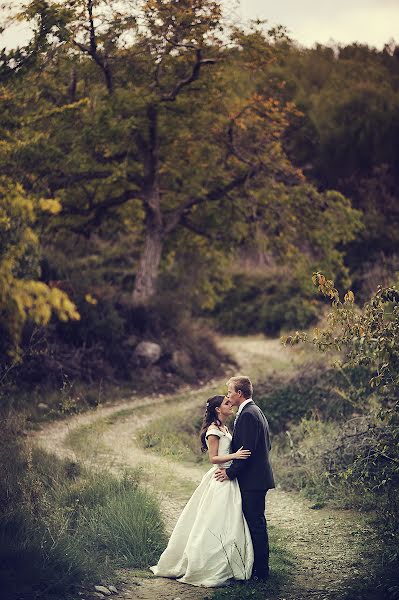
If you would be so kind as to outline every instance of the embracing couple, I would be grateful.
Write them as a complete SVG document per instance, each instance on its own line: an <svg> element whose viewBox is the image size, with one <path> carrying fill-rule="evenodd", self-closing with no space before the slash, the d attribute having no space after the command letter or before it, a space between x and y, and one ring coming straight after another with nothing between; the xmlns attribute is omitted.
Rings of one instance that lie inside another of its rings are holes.
<svg viewBox="0 0 399 600"><path fill-rule="evenodd" d="M197 586L214 587L223 585L230 580L246 580L252 578L265 581L269 574L269 550L265 511L266 492L275 486L269 458L269 452L271 447L268 423L262 411L252 400L253 387L249 377L240 376L231 378L227 383L228 389L226 396L214 396L207 401L200 437L203 451L208 452L210 462L214 465L205 475L179 517L168 544L157 565L150 568L156 576L175 578L180 582ZM235 419L233 434L229 432L226 421L233 413L233 406L238 408Z"/></svg>

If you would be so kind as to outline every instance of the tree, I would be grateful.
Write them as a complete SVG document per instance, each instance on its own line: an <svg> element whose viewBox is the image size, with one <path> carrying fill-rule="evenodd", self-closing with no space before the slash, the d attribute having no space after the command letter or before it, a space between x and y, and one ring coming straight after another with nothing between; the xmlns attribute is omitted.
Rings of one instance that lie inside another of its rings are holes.
<svg viewBox="0 0 399 600"><path fill-rule="evenodd" d="M398 99L399 65L393 44L381 52L373 48L356 44L344 47L329 48L321 46L311 49L301 49L292 44L280 49L280 61L270 67L276 80L286 80L279 93L287 100L294 101L303 114L292 122L286 136L285 147L293 162L303 168L308 177L322 190L330 187L339 191L351 200L353 206L363 213L364 227L352 242L345 246L346 262L352 273L354 290L365 300L370 297L370 270L378 271L378 283L391 281L396 264L398 219L397 209L398 165Z"/></svg>
<svg viewBox="0 0 399 600"><path fill-rule="evenodd" d="M296 107L274 98L265 84L265 65L275 60L275 40L281 37L281 31L264 33L257 27L248 32L238 29L229 32L223 28L219 3L208 0L148 1L136 6L129 2L107 3L101 0L82 0L61 5L54 2L31 2L24 16L37 21L37 32L45 31L45 24L51 19L52 27L43 38L31 70L14 83L24 97L25 115L18 137L26 143L17 145L9 160L19 165L18 177L31 192L60 198L64 210L53 225L88 236L113 220L133 231L132 244L140 249L132 297L133 305L148 305L154 297L162 259L186 230L198 240L202 237L227 252L260 228L268 235L275 229L291 231L294 227L292 219L281 218L278 209L273 209L272 200L281 192L290 198L308 194L302 173L290 163L284 150L283 137ZM28 88L27 82L33 80L36 85ZM281 234L279 241L290 238Z"/></svg>

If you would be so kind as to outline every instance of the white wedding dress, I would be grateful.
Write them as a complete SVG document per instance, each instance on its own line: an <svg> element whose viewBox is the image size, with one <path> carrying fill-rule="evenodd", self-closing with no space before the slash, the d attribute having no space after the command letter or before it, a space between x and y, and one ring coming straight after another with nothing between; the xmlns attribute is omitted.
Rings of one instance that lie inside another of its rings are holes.
<svg viewBox="0 0 399 600"><path fill-rule="evenodd" d="M246 580L250 578L253 564L253 547L248 527L242 512L241 495L237 479L218 482L214 476L217 467L228 467L230 463L212 466L204 476L179 517L171 536L167 547L161 556L156 566L150 567L155 576L175 578L180 582L196 586L215 587L223 585L230 579ZM231 452L231 434L222 432L215 427L207 431L207 436L213 434L219 437L218 455L225 455Z"/></svg>

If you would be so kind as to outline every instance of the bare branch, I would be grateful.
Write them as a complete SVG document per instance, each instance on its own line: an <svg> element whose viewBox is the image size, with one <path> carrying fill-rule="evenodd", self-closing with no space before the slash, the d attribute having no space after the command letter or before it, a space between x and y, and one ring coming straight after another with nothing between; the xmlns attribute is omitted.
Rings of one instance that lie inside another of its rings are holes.
<svg viewBox="0 0 399 600"><path fill-rule="evenodd" d="M73 41L74 45L82 51L90 56L100 68L103 72L107 88L109 93L112 94L114 90L112 73L106 56L102 56L98 50L97 41L94 23L93 10L93 0L87 0L87 8L89 23L88 29L89 35L89 45L88 47L74 39Z"/></svg>
<svg viewBox="0 0 399 600"><path fill-rule="evenodd" d="M110 176L112 172L108 170L101 170L97 171L93 170L86 172L76 172L67 174L63 173L52 173L51 176L52 187L56 186L59 189L65 187L69 185L91 180L98 179L103 179Z"/></svg>
<svg viewBox="0 0 399 600"><path fill-rule="evenodd" d="M171 212L167 215L165 228L166 233L173 231L182 220L191 210L195 206L211 202L216 202L226 197L228 193L240 187L245 185L247 181L257 175L260 169L260 165L253 165L253 166L230 181L226 184L217 187L210 191L204 196L188 200L180 207Z"/></svg>
<svg viewBox="0 0 399 600"><path fill-rule="evenodd" d="M100 202L96 203L89 202L89 206L86 208L80 208L73 206L68 207L64 210L66 214L72 214L84 216L89 216L90 214L94 214L93 219L98 225L101 220L101 218L110 208L123 205L124 204L136 196L137 192L133 190L126 190L118 196L109 198Z"/></svg>
<svg viewBox="0 0 399 600"><path fill-rule="evenodd" d="M214 233L213 234L208 232L197 225L189 221L187 217L183 216L180 223L184 227L199 236L210 240L211 241L223 241L224 237L222 235Z"/></svg>
<svg viewBox="0 0 399 600"><path fill-rule="evenodd" d="M168 95L162 96L161 101L174 101L181 90L183 88L199 78L201 67L208 64L214 64L219 61L215 59L202 59L202 48L197 48L195 52L196 56L196 60L192 67L191 73L186 77L182 79L177 83L172 91Z"/></svg>

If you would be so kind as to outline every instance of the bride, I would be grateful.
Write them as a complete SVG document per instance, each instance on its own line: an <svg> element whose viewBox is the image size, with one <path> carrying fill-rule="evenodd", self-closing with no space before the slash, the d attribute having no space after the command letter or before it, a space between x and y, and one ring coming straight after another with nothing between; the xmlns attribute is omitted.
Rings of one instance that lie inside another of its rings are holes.
<svg viewBox="0 0 399 600"><path fill-rule="evenodd" d="M183 510L174 528L167 547L161 556L156 566L150 568L156 576L174 578L181 582L197 586L214 587L221 586L230 579L246 580L251 577L253 562L253 547L248 527L242 512L240 488L236 479L219 482L214 477L216 469L228 467L234 459L246 460L251 452L242 448L230 454L232 437L225 423L233 412L231 403L227 397L221 395L210 398L207 403L200 436L203 452L208 451L209 459L213 465L203 477L199 485Z"/></svg>

